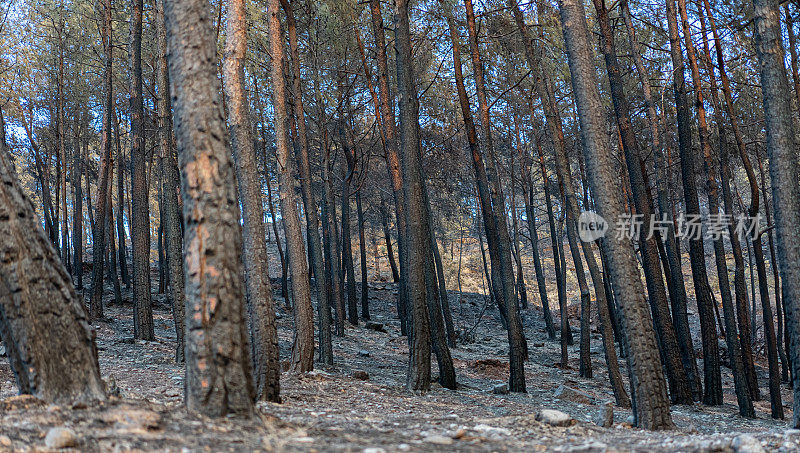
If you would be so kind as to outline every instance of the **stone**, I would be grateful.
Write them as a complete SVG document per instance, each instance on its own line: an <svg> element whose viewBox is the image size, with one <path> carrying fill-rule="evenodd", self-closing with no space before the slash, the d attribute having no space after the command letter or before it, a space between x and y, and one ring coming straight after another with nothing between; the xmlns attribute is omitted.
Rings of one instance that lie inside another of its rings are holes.
<svg viewBox="0 0 800 453"><path fill-rule="evenodd" d="M608 450L608 445L604 443L597 441L593 441L595 442L590 442L580 445L572 447L566 450L567 452L572 453L606 453Z"/></svg>
<svg viewBox="0 0 800 453"><path fill-rule="evenodd" d="M553 426L558 426L562 427L566 426L570 426L576 422L567 414L558 410L544 409L537 412L535 419L540 422Z"/></svg>
<svg viewBox="0 0 800 453"><path fill-rule="evenodd" d="M352 373L352 377L356 379L365 381L370 379L369 373L363 370L354 370Z"/></svg>
<svg viewBox="0 0 800 453"><path fill-rule="evenodd" d="M151 410L137 408L129 406L121 406L102 414L101 418L104 423L112 426L119 431L127 433L140 434L159 429L161 425L161 415Z"/></svg>
<svg viewBox="0 0 800 453"><path fill-rule="evenodd" d="M386 453L386 450L382 448L378 447L371 447L363 449L362 453Z"/></svg>
<svg viewBox="0 0 800 453"><path fill-rule="evenodd" d="M502 384L498 384L494 385L492 392L495 394L504 395L509 393L509 388L507 383L500 383Z"/></svg>
<svg viewBox="0 0 800 453"><path fill-rule="evenodd" d="M0 446L7 447L11 446L12 442L10 438L9 437L4 435L0 435Z"/></svg>
<svg viewBox="0 0 800 453"><path fill-rule="evenodd" d="M55 427L48 430L45 440L45 444L48 448L57 449L73 447L77 445L77 438L75 433L71 429L62 427Z"/></svg>
<svg viewBox="0 0 800 453"><path fill-rule="evenodd" d="M359 350L358 353L359 356L366 357L370 357L370 352L366 350Z"/></svg>
<svg viewBox="0 0 800 453"><path fill-rule="evenodd" d="M586 393L581 391L565 385L561 385L555 390L554 397L564 401L568 401L587 405L592 404L592 397Z"/></svg>
<svg viewBox="0 0 800 453"><path fill-rule="evenodd" d="M481 433L486 436L495 439L500 439L506 436L511 436L512 432L506 428L492 426L484 424L479 424L473 427L474 430Z"/></svg>
<svg viewBox="0 0 800 453"><path fill-rule="evenodd" d="M626 419L626 423L631 426L635 425L635 419L634 415L629 415Z"/></svg>
<svg viewBox="0 0 800 453"><path fill-rule="evenodd" d="M424 438L422 442L430 443L438 445L449 445L453 444L454 440L450 437L439 435L431 435Z"/></svg>
<svg viewBox="0 0 800 453"><path fill-rule="evenodd" d="M765 453L764 449L760 442L757 439L750 435L742 434L733 439L731 445L735 453Z"/></svg>
<svg viewBox="0 0 800 453"><path fill-rule="evenodd" d="M784 432L785 436L790 437L800 436L800 429L789 429Z"/></svg>
<svg viewBox="0 0 800 453"><path fill-rule="evenodd" d="M594 420L595 424L601 427L607 428L612 426L614 422L614 404L611 402L607 402L600 410L596 416Z"/></svg>
<svg viewBox="0 0 800 453"><path fill-rule="evenodd" d="M365 328L371 330L378 332L386 332L385 328L383 324L371 321L367 321L365 324Z"/></svg>

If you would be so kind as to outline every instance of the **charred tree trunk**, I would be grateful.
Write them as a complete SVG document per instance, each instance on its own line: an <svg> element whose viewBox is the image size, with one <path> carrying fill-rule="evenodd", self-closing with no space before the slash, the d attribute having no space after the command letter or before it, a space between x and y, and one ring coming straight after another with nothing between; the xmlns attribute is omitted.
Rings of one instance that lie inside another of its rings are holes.
<svg viewBox="0 0 800 453"><path fill-rule="evenodd" d="M629 350L628 360L634 398L634 413L636 425L648 429L668 429L674 427L671 418L666 386L662 372L655 332L648 311L632 245L624 241L607 241L609 263L615 294L621 305ZM596 68L592 58L585 12L581 3L576 0L561 0L559 4L573 87L580 121L584 155L590 184L600 216L609 219L618 219L624 212L619 194L615 189L611 148L604 131L599 90L596 78Z"/></svg>
<svg viewBox="0 0 800 453"><path fill-rule="evenodd" d="M700 216L700 209L695 177L695 166L692 146L691 115L687 98L684 74L684 66L676 13L675 0L666 0L666 13L668 21L671 55L673 66L673 88L677 114L679 147L683 190L687 216ZM689 239L690 253L690 260L701 328L703 350L704 384L703 402L710 405L717 405L722 403L722 390L719 355L714 307L706 269L703 241L702 237Z"/></svg>
<svg viewBox="0 0 800 453"><path fill-rule="evenodd" d="M293 78L293 102L298 132L299 148L298 160L304 209L307 227L308 244L311 268L315 279L318 300L319 336L319 362L326 364L333 364L333 358L331 334L330 301L328 295L328 282L323 259L322 242L319 231L319 224L318 205L313 191L309 155L309 146L305 118L305 111L302 94L302 84L300 66L300 57L293 9L288 0L282 0L281 3L287 17L287 22Z"/></svg>
<svg viewBox="0 0 800 453"><path fill-rule="evenodd" d="M111 144L113 104L113 81L112 64L113 60L112 19L111 0L104 0L103 40L105 57L104 78L103 121L101 147L102 151L100 165L100 172L97 192L96 217L93 227L93 251L92 284L89 312L89 320L92 321L104 318L102 300L104 281L105 234L105 218L107 214L107 204L102 202L108 188L111 162ZM87 193L92 193L87 188Z"/></svg>
<svg viewBox="0 0 800 453"><path fill-rule="evenodd" d="M51 403L70 404L75 401L105 400L104 387L100 374L93 329L86 318L86 312L58 255L41 228L41 224L30 201L23 193L12 166L3 136L0 140L0 233L4 239L0 248L0 337L5 347L21 394L32 394ZM0 112L0 128L4 126Z"/></svg>
<svg viewBox="0 0 800 453"><path fill-rule="evenodd" d="M174 116L179 159L185 228L185 285L187 302L186 319L186 405L189 410L213 417L219 417L232 414L252 415L255 393L251 372L240 253L242 241L234 172L222 105L220 81L217 76L216 45L212 23L207 13L207 5L201 0L165 0L164 7L169 54L169 76L175 93Z"/></svg>
<svg viewBox="0 0 800 453"><path fill-rule="evenodd" d="M261 181L258 172L258 164L253 140L249 109L250 105L245 90L244 69L247 47L246 0L228 0L225 53L223 68L225 93L227 101L229 126L239 197L242 208L243 230L242 259L245 272L245 290L250 332L250 349L257 400L280 402L280 373L279 352L274 303L269 273L266 245Z"/></svg>
<svg viewBox="0 0 800 453"><path fill-rule="evenodd" d="M131 30L130 53L131 82L130 91L131 117L131 193L132 208L131 215L131 238L133 249L133 291L134 313L134 339L155 340L154 333L151 297L150 261L149 194L146 172L146 156L142 83L142 63L141 52L143 1L133 0L131 10Z"/></svg>
<svg viewBox="0 0 800 453"><path fill-rule="evenodd" d="M309 272L306 260L306 251L299 216L296 196L297 190L294 174L296 169L294 160L290 150L289 135L289 120L286 107L287 93L283 70L284 62L284 51L279 14L280 0L269 0L269 22L271 65L271 73L273 85L273 103L275 114L275 121L277 156L277 163L280 185L281 214L286 239L287 253L292 276L291 277L295 331L290 368L294 372L304 373L313 370L314 352L314 324L310 290Z"/></svg>
<svg viewBox="0 0 800 453"><path fill-rule="evenodd" d="M670 313L658 252L657 233L651 230L651 221L654 217L652 202L644 175L640 149L631 124L630 106L624 91L621 69L618 62L613 34L604 0L594 0L601 36L601 50L605 60L611 91L611 95L631 187L632 196L637 214L642 215L644 220L643 237L638 238L648 295L654 324L665 363L672 401L681 404L692 404L692 394L683 365L678 345L677 336Z"/></svg>
<svg viewBox="0 0 800 453"><path fill-rule="evenodd" d="M800 242L797 231L796 222L800 215L800 195L797 184L796 133L791 116L790 92L784 64L784 50L781 40L779 7L776 3L759 0L754 0L755 18L755 45L758 58L763 97L768 154L774 206L779 207L775 212L775 223L777 231L778 255L781 267L781 276L784 286L784 300L792 305L787 311L793 345L800 345L800 306L796 302L800 296ZM778 377L772 372L776 365L775 348L769 346L774 340L774 332L770 333L766 318L771 313L768 300L762 301L770 362L770 386L772 414L773 418L783 418ZM800 426L800 354L800 350L792 347L792 357L794 388L794 426ZM752 244L760 249L760 237ZM759 271L759 281L765 272ZM759 251L755 252L757 261Z"/></svg>

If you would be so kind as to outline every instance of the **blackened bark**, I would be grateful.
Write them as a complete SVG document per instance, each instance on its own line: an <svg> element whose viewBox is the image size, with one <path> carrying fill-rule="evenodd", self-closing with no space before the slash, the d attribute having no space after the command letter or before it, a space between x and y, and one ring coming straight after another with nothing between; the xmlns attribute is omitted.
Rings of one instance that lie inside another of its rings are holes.
<svg viewBox="0 0 800 453"><path fill-rule="evenodd" d="M145 145L141 50L143 0L133 0L131 6L131 22L130 61L131 77L130 94L131 116L131 235L133 263L134 338L146 340L155 340L154 333L151 294L150 263L149 193L146 172L147 151Z"/></svg>
<svg viewBox="0 0 800 453"><path fill-rule="evenodd" d="M621 305L629 350L628 360L634 397L634 412L636 425L648 429L668 429L674 427L671 419L668 397L652 321L650 319L631 242L608 240L606 244L615 294ZM596 77L596 68L592 58L585 12L581 3L576 0L561 0L559 4L572 81L581 128L581 133L589 180L599 213L605 219L616 219L623 215L622 203L614 181L611 147L604 131L599 90ZM616 231L615 225L611 230L612 236Z"/></svg>
<svg viewBox="0 0 800 453"><path fill-rule="evenodd" d="M242 240L234 173L221 99L221 86L217 76L216 43L211 19L207 13L207 5L201 0L164 0L164 11L169 51L169 74L174 95L174 116L180 168L185 230L185 285L187 302L186 319L186 360L185 401L189 410L213 417L220 417L232 413L248 416L252 414L255 394L251 372L240 253Z"/></svg>
<svg viewBox="0 0 800 453"><path fill-rule="evenodd" d="M298 157L300 178L307 229L309 255L317 290L319 327L318 331L320 348L319 359L320 363L333 364L333 356L331 338L330 302L328 292L328 280L323 259L322 242L319 231L319 222L318 205L313 191L309 157L309 147L305 119L305 111L302 94L302 84L300 66L300 57L293 9L288 0L282 0L281 4L286 14L289 39L293 80L293 103L300 147Z"/></svg>
<svg viewBox="0 0 800 453"><path fill-rule="evenodd" d="M360 266L361 276L361 317L365 320L370 320L369 307L368 279L367 270L366 247L364 217L361 200L361 193L359 189L356 195L357 218L359 237Z"/></svg>
<svg viewBox="0 0 800 453"><path fill-rule="evenodd" d="M290 368L294 372L307 372L313 370L314 352L314 322L310 291L309 271L306 259L306 250L298 212L297 199L296 195L299 191L294 176L296 164L290 148L289 137L289 121L286 102L287 92L283 69L285 61L280 19L280 0L269 0L269 30L270 34L271 72L273 87L272 97L275 114L275 123L278 171L279 175L281 212L286 240L287 255L292 276L291 277L295 331Z"/></svg>
<svg viewBox="0 0 800 453"><path fill-rule="evenodd" d="M687 216L700 216L700 210L695 175L694 153L692 147L691 116L686 92L683 57L681 49L676 12L675 0L666 0L666 13L668 21L670 47L673 66L673 88L677 113L678 135L683 191ZM713 302L706 269L703 238L689 239L689 253L696 298L700 320L703 350L704 382L703 402L710 405L722 404L722 393L719 354L715 319L713 309Z"/></svg>
<svg viewBox="0 0 800 453"><path fill-rule="evenodd" d="M183 257L183 234L181 228L179 200L180 183L177 162L173 147L171 103L167 55L167 44L162 1L156 2L156 28L159 50L158 84L159 90L159 141L162 153L163 165L163 185L162 202L164 206L164 216L162 220L164 227L169 286L174 326L176 331L176 350L175 359L177 363L183 362L185 345L184 338L185 297ZM123 210L123 195L121 180L118 184L119 203L118 210ZM124 174L118 173L118 179L122 178ZM120 233L120 238L124 241L124 234ZM121 223L118 215L118 229ZM120 253L120 260L125 256Z"/></svg>
<svg viewBox="0 0 800 453"><path fill-rule="evenodd" d="M665 363L672 401L681 404L692 404L692 395L680 354L675 330L670 313L659 256L656 236L651 234L650 221L654 215L649 189L646 184L641 157L641 152L631 124L630 106L624 91L621 68L618 62L613 34L604 0L593 0L601 33L601 48L606 64L614 110L626 163L636 213L643 216L643 228L639 242L642 262L653 321Z"/></svg>
<svg viewBox="0 0 800 453"><path fill-rule="evenodd" d="M108 188L111 160L111 147L112 117L114 108L113 99L112 69L113 56L112 25L111 21L112 9L111 0L104 0L103 40L105 57L104 79L103 119L101 146L102 151L100 165L100 172L97 192L99 197L96 206L96 219L93 226L93 253L92 284L89 311L89 320L91 321L104 318L102 300L104 277L103 267L105 254L105 218L107 214L107 204L102 202ZM91 195L91 191L87 189L87 193Z"/></svg>
<svg viewBox="0 0 800 453"><path fill-rule="evenodd" d="M92 401L105 400L104 387L100 374L93 330L86 317L86 312L71 282L70 277L44 232L31 202L23 193L13 169L3 136L0 145L0 233L4 239L0 245L0 337L5 347L20 393L30 393L48 402L69 404L77 400ZM0 118L0 128L5 126Z"/></svg>
<svg viewBox="0 0 800 453"><path fill-rule="evenodd" d="M737 318L742 357L751 397L754 400L760 400L760 395L753 360L751 333L751 325L748 317L747 290L745 279L745 271L740 240L731 223L731 241L735 262L735 271L734 282L736 297ZM751 191L751 211L754 206L758 212L758 188L753 169L746 151L743 137L733 107L733 100L721 45L715 21L708 1L704 0L704 5L714 39L716 57L722 85L724 104L740 157L743 161L743 165L747 173ZM723 198L726 212L733 214L733 202L729 182L732 178L726 155L726 147L720 160L721 167Z"/></svg>
<svg viewBox="0 0 800 453"><path fill-rule="evenodd" d="M250 349L257 400L280 402L280 365L274 303L269 273L266 245L261 181L258 171L257 158L254 145L249 111L250 107L245 90L244 67L247 49L246 0L229 0L227 14L225 56L223 67L225 92L227 101L228 117L239 198L242 208L243 230L242 259L245 272L246 301L250 331Z"/></svg>

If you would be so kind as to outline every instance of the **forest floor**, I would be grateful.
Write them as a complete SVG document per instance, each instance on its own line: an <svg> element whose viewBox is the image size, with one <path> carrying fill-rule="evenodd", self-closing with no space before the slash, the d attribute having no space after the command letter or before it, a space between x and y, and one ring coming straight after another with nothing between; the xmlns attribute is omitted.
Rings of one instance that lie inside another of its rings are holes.
<svg viewBox="0 0 800 453"><path fill-rule="evenodd" d="M531 355L526 367L527 394L495 394L493 389L507 380L507 342L494 308L483 310L485 302L481 295L449 293L456 326L461 332L475 328L469 343L460 343L452 351L460 389L450 391L434 383L430 392L415 395L404 389L408 348L405 337L400 336L394 304L396 289L392 283L370 284L370 308L373 321L383 325L385 332L348 325L345 338L334 338L335 365L303 375L283 374L281 384L282 404L261 403L253 420L230 418L214 420L188 414L182 405L183 369L173 362L175 337L170 313L162 296L154 295L156 342L133 341L130 292L125 291L125 305L108 307L106 313L113 322L96 323L101 373L118 395L99 406L53 406L28 396L18 396L7 361L0 361L0 451L48 451L58 440L45 441L52 428L68 428L66 443L78 451L347 451L372 453L402 451L558 451L588 452L639 451L723 451L758 452L758 443L767 451L800 451L800 430L790 430L788 422L769 419L769 401L756 402L757 420L738 417L729 368L723 368L724 406L672 406L675 431L651 432L630 427L630 410L614 407L614 425L603 429L593 421L612 398L598 332L592 334L593 379L579 378L577 368L578 310L570 310L576 342L569 349L572 367L559 367L559 343L547 340L541 313L536 307L522 312ZM291 352L292 316L278 297L280 351L285 359ZM576 421L569 427L554 427L535 420L541 409L557 409L570 415ZM768 395L764 362L760 359L758 367L762 395ZM791 393L784 388L783 398L787 419L791 419ZM567 387L560 398L556 389Z"/></svg>

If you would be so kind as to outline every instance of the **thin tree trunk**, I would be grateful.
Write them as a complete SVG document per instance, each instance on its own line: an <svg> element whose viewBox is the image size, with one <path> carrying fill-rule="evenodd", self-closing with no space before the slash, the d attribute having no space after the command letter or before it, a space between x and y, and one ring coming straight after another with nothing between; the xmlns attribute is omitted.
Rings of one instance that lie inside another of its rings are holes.
<svg viewBox="0 0 800 453"><path fill-rule="evenodd" d="M274 303L269 273L266 245L261 181L258 172L258 165L252 134L252 126L249 112L250 106L245 90L244 67L247 49L246 0L228 0L225 51L225 59L223 64L224 88L227 100L228 118L239 197L242 208L243 227L242 232L243 242L242 259L245 272L245 291L250 331L250 349L257 400L280 402L280 373L279 352Z"/></svg>
<svg viewBox="0 0 800 453"><path fill-rule="evenodd" d="M311 302L309 275L304 241L298 211L296 196L296 182L294 178L295 162L291 154L289 140L288 116L286 108L287 92L283 71L284 61L284 51L279 14L280 10L280 0L269 0L269 23L273 106L275 113L275 123L277 154L277 164L280 180L280 195L282 220L286 239L287 253L292 275L292 290L295 327L295 331L290 368L294 372L307 372L313 370L314 350L314 329L313 310Z"/></svg>
<svg viewBox="0 0 800 453"><path fill-rule="evenodd" d="M142 0L133 0L131 8L131 23L130 59L131 77L130 95L131 113L131 181L132 189L131 193L132 209L131 214L132 226L131 230L133 250L133 291L134 313L134 339L155 340L151 298L150 259L149 196L146 171L146 162L145 131L142 86L142 66L141 49L143 4Z"/></svg>
<svg viewBox="0 0 800 453"><path fill-rule="evenodd" d="M361 193L360 190L356 194L357 218L359 237L360 265L361 275L361 311L362 319L366 320L370 320L369 307L368 279L367 270L366 247L364 217L361 200Z"/></svg>
<svg viewBox="0 0 800 453"><path fill-rule="evenodd" d="M681 159L681 172L685 206L687 216L700 217L699 202L695 179L695 168L691 129L691 115L687 98L684 74L684 65L677 20L675 0L666 0L666 13L668 22L671 57L673 65L673 87L677 113L679 150ZM700 321L703 351L704 384L703 402L709 405L717 405L722 403L722 388L717 333L710 287L708 283L703 239L701 235L699 238L689 238L689 254Z"/></svg>
<svg viewBox="0 0 800 453"><path fill-rule="evenodd" d="M306 219L310 262L314 274L318 299L319 337L320 352L319 361L325 364L333 364L333 358L331 334L330 301L328 297L328 282L323 259L322 243L319 231L318 205L313 191L309 157L309 147L305 119L305 112L302 95L302 83L300 67L300 57L293 9L288 0L282 0L282 5L287 17L287 22L293 78L293 102L300 146L298 158L304 210Z"/></svg>
<svg viewBox="0 0 800 453"><path fill-rule="evenodd" d="M130 276L127 260L127 255L126 236L124 224L124 215L126 203L125 195L125 168L128 167L130 162L125 159L123 150L121 146L119 127L119 123L116 112L116 109L112 108L112 122L116 155L118 177L117 178L117 188L119 209L116 216L118 241L119 246L118 251L120 267L120 271L123 283L129 288L132 282ZM175 169L176 180L178 179L177 168ZM179 190L179 184L176 183L177 190Z"/></svg>
<svg viewBox="0 0 800 453"><path fill-rule="evenodd" d="M733 373L735 390L739 407L740 415L750 418L754 418L755 414L752 403L750 389L742 355L737 328L735 308L731 296L726 253L721 233L714 241L714 246L718 278L723 307L724 316L725 334L731 368ZM717 194L716 177L717 158L720 160L720 174L723 187L723 198L729 215L734 214L729 210L730 192L726 171L729 171L727 162L728 156L726 131L717 90L716 79L711 61L704 15L699 0L695 0L701 25L703 48L707 58L701 59L706 65L706 69L710 79L710 88L712 103L717 121L720 151L716 158L709 153L705 155L707 182L709 197L709 205L715 214L720 213L719 198ZM735 230L730 235L732 248L739 245ZM729 224L729 233L734 225Z"/></svg>
<svg viewBox="0 0 800 453"><path fill-rule="evenodd" d="M381 199L380 209L383 231L387 253L387 258L391 269L393 281L398 284L400 278L398 269L394 255L390 231L388 221L388 214L383 197Z"/></svg>
<svg viewBox="0 0 800 453"><path fill-rule="evenodd" d="M760 396L753 361L751 334L751 325L747 316L748 309L747 302L747 289L745 281L745 274L739 234L730 234L736 267L734 282L736 297L737 317L743 362L752 399L759 400ZM751 195L751 211L754 206L758 212L758 188L752 166L749 160L742 135L734 112L732 95L729 81L725 67L724 57L715 21L708 1L704 0L704 5L714 39L717 61L722 83L724 105L736 142L739 155L742 160L750 183ZM728 159L723 156L721 160L722 168L722 176L723 196L726 212L733 214L733 202L729 188L730 172L728 165Z"/></svg>
<svg viewBox="0 0 800 453"><path fill-rule="evenodd" d="M102 297L104 282L104 260L106 247L105 242L105 218L107 214L107 204L102 202L108 188L111 160L111 144L113 104L112 64L113 60L112 17L112 0L104 0L103 38L105 58L104 77L103 122L102 130L100 172L97 192L96 217L93 227L93 251L92 286L89 310L89 322L104 318ZM87 192L90 196L91 192L87 187Z"/></svg>

